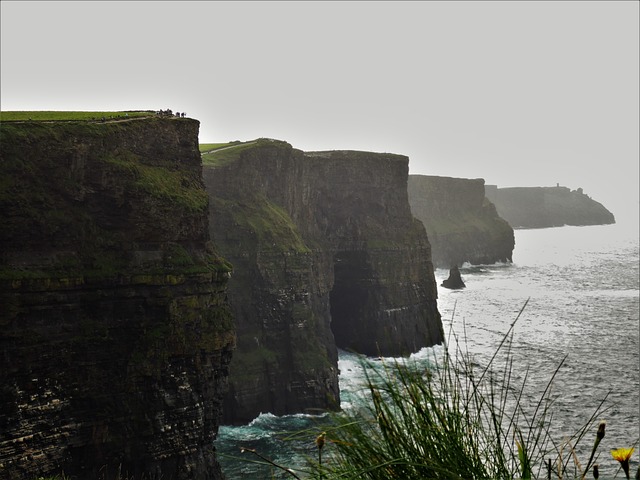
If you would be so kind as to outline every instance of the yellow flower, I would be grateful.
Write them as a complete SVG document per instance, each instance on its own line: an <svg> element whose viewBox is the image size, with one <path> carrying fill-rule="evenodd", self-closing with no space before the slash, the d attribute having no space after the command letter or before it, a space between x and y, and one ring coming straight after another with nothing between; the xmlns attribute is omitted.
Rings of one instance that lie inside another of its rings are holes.
<svg viewBox="0 0 640 480"><path fill-rule="evenodd" d="M629 460L633 454L634 448L620 448L615 450L611 450L611 453L614 459L620 462L622 468L624 472L627 479L631 478L629 477Z"/></svg>
<svg viewBox="0 0 640 480"><path fill-rule="evenodd" d="M620 448L615 450L611 450L612 457L616 460L620 462L628 462L632 455L634 451L634 448Z"/></svg>

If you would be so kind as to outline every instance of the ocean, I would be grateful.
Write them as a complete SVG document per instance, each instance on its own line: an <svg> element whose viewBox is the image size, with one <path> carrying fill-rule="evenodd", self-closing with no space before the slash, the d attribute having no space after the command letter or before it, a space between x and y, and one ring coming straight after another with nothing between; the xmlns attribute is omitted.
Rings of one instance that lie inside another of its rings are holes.
<svg viewBox="0 0 640 480"><path fill-rule="evenodd" d="M551 386L552 436L559 443L582 427L607 395L603 411L596 419L606 421L606 435L597 451L602 478L624 477L609 453L611 449L636 445L631 472L637 469L640 446L640 262L638 229L618 224L604 226L564 227L516 231L513 263L473 266L464 264L460 270L467 288L453 291L438 287L438 305L446 333L455 332L464 348L479 365L486 365L521 310L513 332L512 348L515 383L526 379L525 400L536 402L560 363L564 361ZM240 453L241 447L254 449L277 464L296 469L303 479L305 458L316 456L315 437L321 431L325 416L294 415L278 417L265 412L248 425L236 427L222 426L215 444L228 480L249 479L294 478L277 468L252 463L261 459L249 452ZM359 356L341 351L339 360L342 409L358 408L364 379ZM434 356L442 353L443 345L412 354L413 360L427 364ZM586 464L596 430L588 434L578 452L581 463ZM435 275L439 285L448 275L448 270L438 269Z"/></svg>

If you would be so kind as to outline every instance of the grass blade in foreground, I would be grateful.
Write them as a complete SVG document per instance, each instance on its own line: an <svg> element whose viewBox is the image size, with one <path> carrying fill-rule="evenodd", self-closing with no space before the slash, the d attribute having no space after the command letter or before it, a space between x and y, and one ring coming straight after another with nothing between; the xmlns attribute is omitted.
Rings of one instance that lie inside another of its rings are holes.
<svg viewBox="0 0 640 480"><path fill-rule="evenodd" d="M443 358L433 358L433 367L426 369L411 361L385 363L383 369L376 369L363 361L368 389L367 407L363 411L338 414L335 418L337 427L326 429L326 444L331 448L324 453L322 465L314 465L316 474L325 478L406 479L410 478L459 479L502 478L507 479L545 477L553 472L547 471L548 457L554 458L556 478L570 478L584 476L575 454L575 448L603 411L601 403L584 427L571 439L574 462L573 477L569 471L568 459L562 459L562 449L567 444L551 441L550 386L563 362L557 367L537 403L530 407L523 405L526 375L521 385L512 385L513 360L511 346L514 326L522 313L522 309L488 363L477 375L468 352L462 352L455 334L455 349L453 355L445 348ZM495 372L498 355L504 355L501 371Z"/></svg>

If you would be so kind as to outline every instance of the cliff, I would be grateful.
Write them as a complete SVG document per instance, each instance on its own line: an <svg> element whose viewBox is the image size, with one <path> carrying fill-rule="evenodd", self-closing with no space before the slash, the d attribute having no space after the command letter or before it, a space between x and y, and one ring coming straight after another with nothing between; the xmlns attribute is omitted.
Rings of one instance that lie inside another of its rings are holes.
<svg viewBox="0 0 640 480"><path fill-rule="evenodd" d="M417 175L409 175L408 194L412 212L425 226L432 249L433 263L439 267L449 268L455 266L461 266L465 261L474 264L489 264L497 262L511 262L515 243L513 229L498 214L493 204L485 198L484 179L470 179Z"/></svg>
<svg viewBox="0 0 640 480"><path fill-rule="evenodd" d="M31 122L1 123L0 203L3 219L0 239L0 471L10 479L28 479L62 472L75 478L112 478L119 472L127 478L200 479L222 478L213 447L235 339L226 289L229 268L208 243L208 198L203 186L198 141L198 121L187 119L150 118L116 122Z"/></svg>
<svg viewBox="0 0 640 480"><path fill-rule="evenodd" d="M328 258L320 248L305 241L284 205L289 205L295 196L294 192L302 176L300 159L288 144L262 141L203 156L203 174L210 197L210 233L216 244L235 268L229 283L229 300L233 308L237 334L237 347L231 366L229 393L225 401L224 418L225 423L247 423L263 411L279 415L302 412L312 409L336 409L339 405L337 351L329 323L328 297L332 287L332 278L328 271ZM211 163L226 156L234 161L222 166L215 166Z"/></svg>
<svg viewBox="0 0 640 480"><path fill-rule="evenodd" d="M334 285L331 294L332 329L339 347L370 355L394 356L407 354L442 341L442 326L436 305L437 291L431 259L431 250L423 225L412 216L407 196L408 160L407 156L366 152L335 151L307 153L303 155L311 169L308 181L313 190L309 203L312 208L311 216L319 241L325 240L334 262Z"/></svg>
<svg viewBox="0 0 640 480"><path fill-rule="evenodd" d="M598 202L592 199L579 188L573 191L566 187L561 186L551 187L528 187L498 188L492 185L487 191L487 197L494 203L499 214L514 228L542 228L569 225L577 226L592 225L603 225L616 223L614 215Z"/></svg>
<svg viewBox="0 0 640 480"><path fill-rule="evenodd" d="M210 195L210 232L221 252L234 264L234 273L229 283L229 297L236 319L238 346L231 365L230 393L225 404L224 418L227 423L247 422L261 412L296 413L311 409L338 408L337 346L371 355L404 355L442 340L442 327L436 305L436 286L424 227L411 216L406 194L408 159L402 156L359 152L325 152L305 153L284 142L262 139L203 156L205 182Z"/></svg>

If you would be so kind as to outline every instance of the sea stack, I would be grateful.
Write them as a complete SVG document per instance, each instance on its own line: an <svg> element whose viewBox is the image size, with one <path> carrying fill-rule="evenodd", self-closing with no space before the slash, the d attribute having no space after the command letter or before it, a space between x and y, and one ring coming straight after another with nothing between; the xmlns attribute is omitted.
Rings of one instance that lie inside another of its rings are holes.
<svg viewBox="0 0 640 480"><path fill-rule="evenodd" d="M450 289L461 289L466 287L463 281L458 267L454 265L454 267L450 269L449 276L447 279L442 282L441 286Z"/></svg>

